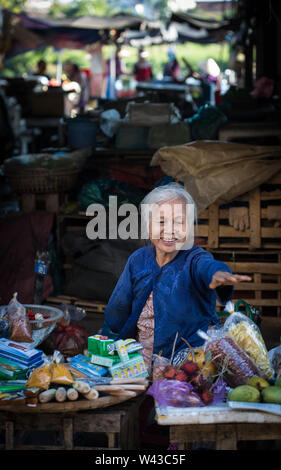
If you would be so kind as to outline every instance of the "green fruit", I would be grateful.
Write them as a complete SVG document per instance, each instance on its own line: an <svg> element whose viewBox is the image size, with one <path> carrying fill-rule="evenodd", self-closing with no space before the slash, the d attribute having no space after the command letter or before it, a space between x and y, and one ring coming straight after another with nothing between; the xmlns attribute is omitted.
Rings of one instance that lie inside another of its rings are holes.
<svg viewBox="0 0 281 470"><path fill-rule="evenodd" d="M266 403L270 403L281 404L281 390L280 386L273 385L266 388L261 392L262 394L263 401Z"/></svg>
<svg viewBox="0 0 281 470"><path fill-rule="evenodd" d="M248 385L242 385L235 388L229 392L228 396L228 400L232 401L245 402L259 402L260 400L260 392L255 387Z"/></svg>
<svg viewBox="0 0 281 470"><path fill-rule="evenodd" d="M258 390L260 391L269 386L269 384L266 380L262 378L257 376L252 376L254 377L251 377L247 380L246 385L248 385L254 387ZM280 385L281 387L281 384Z"/></svg>
<svg viewBox="0 0 281 470"><path fill-rule="evenodd" d="M281 387L281 376L279 377L278 377L275 383L275 386Z"/></svg>

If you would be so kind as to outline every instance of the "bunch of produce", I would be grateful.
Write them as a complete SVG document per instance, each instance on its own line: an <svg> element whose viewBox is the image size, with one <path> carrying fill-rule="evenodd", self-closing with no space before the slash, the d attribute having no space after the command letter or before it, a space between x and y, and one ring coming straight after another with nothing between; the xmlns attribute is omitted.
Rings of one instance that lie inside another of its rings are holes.
<svg viewBox="0 0 281 470"><path fill-rule="evenodd" d="M278 378L273 385L272 385L263 378L254 376L249 379L246 384L234 388L229 392L227 397L229 401L248 402L260 403L264 403L281 404L281 377Z"/></svg>
<svg viewBox="0 0 281 470"><path fill-rule="evenodd" d="M190 348L190 350L187 355L187 359L188 361L192 361L196 363L201 371L207 379L211 379L211 380L216 376L217 370L215 364L211 360L210 361L211 357L210 355L206 355L204 349L202 348Z"/></svg>
<svg viewBox="0 0 281 470"><path fill-rule="evenodd" d="M215 381L214 382L206 377L200 368L198 364L194 361L187 360L178 367L171 365L167 365L164 371L164 378L170 380L175 380L181 382L187 383L191 386L191 390L199 397L203 404L207 405L213 402L214 397L214 393Z"/></svg>

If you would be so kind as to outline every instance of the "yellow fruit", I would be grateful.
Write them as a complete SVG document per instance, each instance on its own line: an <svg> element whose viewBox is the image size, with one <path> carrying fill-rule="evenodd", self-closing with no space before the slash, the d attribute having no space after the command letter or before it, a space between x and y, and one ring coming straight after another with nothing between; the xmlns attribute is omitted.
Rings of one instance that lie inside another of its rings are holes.
<svg viewBox="0 0 281 470"><path fill-rule="evenodd" d="M248 379L246 384L254 387L258 390L260 391L269 386L270 385L266 380L262 378L257 376L253 376Z"/></svg>
<svg viewBox="0 0 281 470"><path fill-rule="evenodd" d="M205 360L205 354L203 349L197 348L195 349L194 349L188 353L187 358L190 361L196 362L201 369Z"/></svg>
<svg viewBox="0 0 281 470"><path fill-rule="evenodd" d="M205 354L203 349L199 348L196 348L191 351L190 350L187 356L187 360L191 361L196 362L198 366L206 378L210 378L216 374L216 368L214 364L210 361L205 361Z"/></svg>
<svg viewBox="0 0 281 470"><path fill-rule="evenodd" d="M207 362L204 362L203 366L201 369L202 373L204 374L206 378L211 378L216 374L217 370L214 364L210 361L205 361Z"/></svg>

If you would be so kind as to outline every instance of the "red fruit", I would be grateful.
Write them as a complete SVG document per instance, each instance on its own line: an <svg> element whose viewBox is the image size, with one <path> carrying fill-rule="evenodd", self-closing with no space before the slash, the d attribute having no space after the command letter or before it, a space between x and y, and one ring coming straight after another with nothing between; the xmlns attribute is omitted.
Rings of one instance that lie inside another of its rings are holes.
<svg viewBox="0 0 281 470"><path fill-rule="evenodd" d="M177 373L177 370L172 366L170 365L166 367L164 373L164 377L168 379L174 379Z"/></svg>
<svg viewBox="0 0 281 470"><path fill-rule="evenodd" d="M213 394L212 391L208 390L204 390L206 391L203 391L201 395L200 394L202 401L206 404L208 404L212 402L214 397L213 398Z"/></svg>
<svg viewBox="0 0 281 470"><path fill-rule="evenodd" d="M187 381L187 377L186 373L182 370L180 370L176 375L174 379L182 382L186 382Z"/></svg>
<svg viewBox="0 0 281 470"><path fill-rule="evenodd" d="M190 383L196 387L201 388L203 384L205 381L205 379L200 372L196 372L190 379Z"/></svg>
<svg viewBox="0 0 281 470"><path fill-rule="evenodd" d="M192 376L195 372L199 370L199 369L198 365L194 362L185 362L181 367L181 368L188 376Z"/></svg>

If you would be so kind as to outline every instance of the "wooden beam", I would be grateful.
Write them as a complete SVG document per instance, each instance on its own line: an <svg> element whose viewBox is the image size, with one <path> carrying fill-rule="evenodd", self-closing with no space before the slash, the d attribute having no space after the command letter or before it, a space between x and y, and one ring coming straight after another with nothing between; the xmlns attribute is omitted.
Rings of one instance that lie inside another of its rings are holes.
<svg viewBox="0 0 281 470"><path fill-rule="evenodd" d="M250 192L249 209L250 234L250 249L256 249L261 247L261 219L260 188L258 187Z"/></svg>
<svg viewBox="0 0 281 470"><path fill-rule="evenodd" d="M211 204L209 208L209 221L208 242L208 246L211 248L217 248L219 244L219 214L218 205L216 204Z"/></svg>

